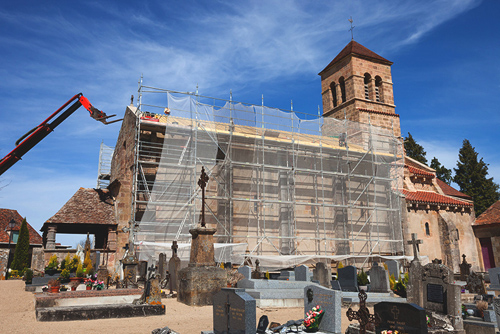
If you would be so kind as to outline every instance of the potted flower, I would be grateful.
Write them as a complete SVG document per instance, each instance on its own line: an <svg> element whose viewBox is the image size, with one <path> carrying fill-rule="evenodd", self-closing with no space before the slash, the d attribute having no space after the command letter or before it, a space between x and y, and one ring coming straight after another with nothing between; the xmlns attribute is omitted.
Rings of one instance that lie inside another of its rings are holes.
<svg viewBox="0 0 500 334"><path fill-rule="evenodd" d="M64 292L68 290L68 288L64 285L63 284L60 288L60 291Z"/></svg>
<svg viewBox="0 0 500 334"><path fill-rule="evenodd" d="M82 281L83 279L84 274L83 267L81 263L79 263L77 267L76 272L75 274L79 281Z"/></svg>
<svg viewBox="0 0 500 334"><path fill-rule="evenodd" d="M48 281L49 291L52 293L58 293L59 291L60 285L60 281L56 279L52 279Z"/></svg>
<svg viewBox="0 0 500 334"><path fill-rule="evenodd" d="M56 253L55 255L54 253L49 260L49 263L45 269L45 273L49 275L49 276L53 276L57 271L57 268L59 264Z"/></svg>
<svg viewBox="0 0 500 334"><path fill-rule="evenodd" d="M47 292L49 289L50 288L46 285L45 284L42 288L42 292Z"/></svg>
<svg viewBox="0 0 500 334"><path fill-rule="evenodd" d="M93 286L94 289L97 290L103 290L104 288L104 281L101 281L95 280Z"/></svg>
<svg viewBox="0 0 500 334"><path fill-rule="evenodd" d="M80 285L80 281L78 280L72 280L69 285L70 285L71 291L76 291L77 287Z"/></svg>
<svg viewBox="0 0 500 334"><path fill-rule="evenodd" d="M92 288L94 284L94 280L90 279L92 278L88 278L84 280L84 284L86 285L86 290L92 290Z"/></svg>

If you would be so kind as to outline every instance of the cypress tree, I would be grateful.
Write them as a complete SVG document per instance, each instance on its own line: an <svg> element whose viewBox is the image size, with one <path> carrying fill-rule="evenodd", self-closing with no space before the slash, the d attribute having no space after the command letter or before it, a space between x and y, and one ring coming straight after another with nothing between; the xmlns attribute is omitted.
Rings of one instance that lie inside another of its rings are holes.
<svg viewBox="0 0 500 334"><path fill-rule="evenodd" d="M423 147L416 142L413 138L409 132L408 131L408 136L404 138L404 146L406 153L407 156L416 160L424 164L427 164L426 153Z"/></svg>
<svg viewBox="0 0 500 334"><path fill-rule="evenodd" d="M26 268L30 267L29 260L29 245L30 247L29 238L29 230L28 230L26 218L24 218L21 225L19 235L15 249L14 257L11 266L12 269L20 271L24 270Z"/></svg>
<svg viewBox="0 0 500 334"><path fill-rule="evenodd" d="M436 157L434 157L431 162L430 167L436 170L436 174L437 178L438 178L450 186L453 179L451 174L452 172L451 170L442 165Z"/></svg>
<svg viewBox="0 0 500 334"><path fill-rule="evenodd" d="M500 198L499 189L499 185L493 182L493 178L487 178L488 172L488 164L484 163L483 159L478 160L478 154L467 139L464 139L462 147L459 152L459 159L457 162L457 168L454 169L455 173L454 182L460 187L460 191L472 197L474 201L474 207L477 217Z"/></svg>

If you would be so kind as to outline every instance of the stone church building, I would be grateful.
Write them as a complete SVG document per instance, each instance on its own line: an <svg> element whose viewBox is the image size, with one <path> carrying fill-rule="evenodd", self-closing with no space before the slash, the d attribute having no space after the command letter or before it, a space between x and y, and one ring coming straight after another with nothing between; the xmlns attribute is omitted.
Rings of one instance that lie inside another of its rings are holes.
<svg viewBox="0 0 500 334"><path fill-rule="evenodd" d="M208 200L211 216L208 223L218 227L219 242L233 243L246 242L249 250L265 255L276 249L282 255L312 256L322 254L327 258L341 261L355 255L412 256L412 247L407 244L414 232L421 240L420 255L430 259L439 258L456 273L463 253L476 271L484 271L480 245L473 232L475 216L471 199L438 179L434 170L398 152L396 147L402 147L400 116L395 109L391 71L391 62L353 40L320 72L323 116L318 125L321 137L308 129L293 135L279 127L267 129L263 124L227 121L197 119L197 123L178 116L181 112L170 107L155 113L140 112L133 106L128 106L116 144L111 167L109 188L103 191L80 189L64 208L43 225L44 241L53 247L56 233L78 227L79 231L86 227L96 234L101 254L106 254L109 268L123 257L131 229L137 229L136 222L142 221L137 231L138 241L165 243L171 240L181 240L190 222L196 222L201 203L191 204L196 192L185 190L183 182L187 180L193 185L202 165L211 165L214 182L209 184ZM372 144L372 129L380 128L382 141L377 152L366 148ZM190 153L193 137L204 144L193 161L183 162ZM91 207L82 204L94 200L96 207L107 215L91 214ZM164 197L172 188L175 184L176 199ZM204 129L199 136L189 137L195 127ZM85 221L78 222L79 210L85 210ZM309 122L292 120L292 128ZM350 123L350 130L332 131ZM350 163L363 173L352 174ZM349 170L334 167L344 161ZM370 178L366 175L375 170L378 175ZM154 222L167 221L172 228ZM217 139L217 145L206 144ZM351 204L346 205L346 194ZM187 199L179 204L179 198ZM351 192L343 191L350 186ZM159 235L169 236L162 240Z"/></svg>

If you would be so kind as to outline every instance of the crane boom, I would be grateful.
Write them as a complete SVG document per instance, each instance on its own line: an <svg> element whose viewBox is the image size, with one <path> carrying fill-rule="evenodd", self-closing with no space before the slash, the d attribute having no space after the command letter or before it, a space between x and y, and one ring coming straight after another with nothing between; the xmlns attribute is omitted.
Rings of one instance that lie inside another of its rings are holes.
<svg viewBox="0 0 500 334"><path fill-rule="evenodd" d="M117 115L108 116L100 110L92 106L88 99L84 97L82 93L79 93L74 96L36 127L29 131L24 135L15 143L16 147L8 154L0 160L0 176L17 162L30 150L42 140L60 124L76 111L79 107L84 106L89 112L91 117L96 120L101 122L106 125L120 121L120 119L109 122L106 120ZM61 114L57 116L60 112Z"/></svg>

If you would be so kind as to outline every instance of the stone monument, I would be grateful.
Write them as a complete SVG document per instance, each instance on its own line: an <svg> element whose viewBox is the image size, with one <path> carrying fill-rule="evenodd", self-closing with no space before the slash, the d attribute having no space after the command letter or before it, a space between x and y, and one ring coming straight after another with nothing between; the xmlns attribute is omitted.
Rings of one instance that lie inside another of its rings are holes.
<svg viewBox="0 0 500 334"><path fill-rule="evenodd" d="M459 265L460 269L460 280L463 281L467 281L467 278L470 273L471 264L467 263L465 254L462 255L463 259L462 263Z"/></svg>
<svg viewBox="0 0 500 334"><path fill-rule="evenodd" d="M180 270L181 262L180 258L177 255L177 250L178 248L177 241L173 241L171 248L172 250L172 255L168 263L168 269L170 277L169 278L169 282L170 294L172 294L174 290L177 291L178 289L177 285L178 279L178 271Z"/></svg>
<svg viewBox="0 0 500 334"><path fill-rule="evenodd" d="M192 236L191 246L190 261L187 267L178 271L177 284L178 289L177 300L188 305L204 306L213 304L213 295L221 290L227 283L227 274L225 270L216 266L214 258L214 240L215 228L207 228L205 225L204 206L205 208L205 188L209 179L202 166L201 175L198 184L202 190L202 199L201 222L200 226L189 231Z"/></svg>

